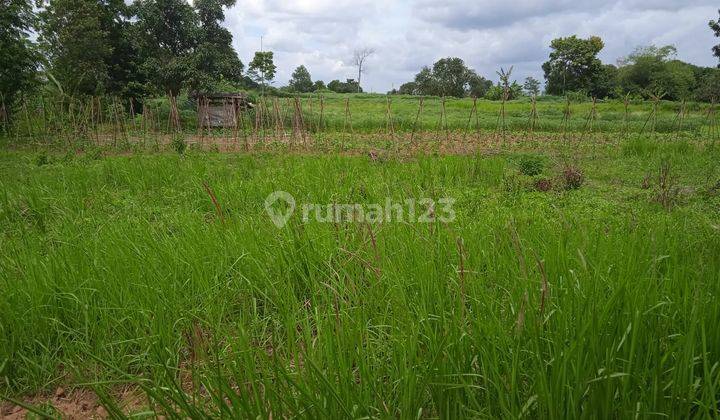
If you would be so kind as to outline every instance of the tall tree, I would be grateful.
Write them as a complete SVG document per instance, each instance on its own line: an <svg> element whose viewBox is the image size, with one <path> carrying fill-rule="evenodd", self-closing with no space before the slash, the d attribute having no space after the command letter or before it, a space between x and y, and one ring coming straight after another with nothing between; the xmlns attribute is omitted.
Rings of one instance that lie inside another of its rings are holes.
<svg viewBox="0 0 720 420"><path fill-rule="evenodd" d="M353 54L353 65L357 67L358 72L357 85L357 92L360 93L361 91L361 79L362 75L365 70L365 63L368 57L369 57L376 52L373 48L364 47L355 50Z"/></svg>
<svg viewBox="0 0 720 420"><path fill-rule="evenodd" d="M362 92L362 90L357 82L353 79L346 79L346 82L341 82L338 80L332 80L327 86L328 89L337 93L353 93Z"/></svg>
<svg viewBox="0 0 720 420"><path fill-rule="evenodd" d="M550 94L564 94L569 91L590 91L592 87L592 81L602 69L602 62L596 57L605 45L598 36L593 36L587 39L581 39L574 35L566 38L559 38L552 40L549 60L542 65L546 82L546 91Z"/></svg>
<svg viewBox="0 0 720 420"><path fill-rule="evenodd" d="M297 67L292 74L291 79L289 82L289 87L294 91L304 93L313 91L313 84L310 73L304 65L300 65L302 66Z"/></svg>
<svg viewBox="0 0 720 420"><path fill-rule="evenodd" d="M417 73L414 80L416 93L423 95L436 95L438 90L436 84L432 71L428 66L424 66L419 73Z"/></svg>
<svg viewBox="0 0 720 420"><path fill-rule="evenodd" d="M695 76L692 66L674 59L676 52L675 47L670 45L662 47L648 46L638 48L631 54L619 61L621 66L618 72L618 79L621 86L624 91L639 95L647 96L654 94L662 93L669 99L684 99L690 96L691 89L695 84Z"/></svg>
<svg viewBox="0 0 720 420"><path fill-rule="evenodd" d="M39 56L35 48L29 40L28 35L35 19L31 2L27 0L3 0L0 12L0 106L5 105L7 113L9 107L14 101L18 93L30 87L36 79L36 73Z"/></svg>
<svg viewBox="0 0 720 420"><path fill-rule="evenodd" d="M264 52L260 51L255 53L253 60L250 62L248 70L249 75L256 81L260 83L264 87L266 82L270 82L274 79L276 72L276 67L273 61L273 52L269 51Z"/></svg>
<svg viewBox="0 0 720 420"><path fill-rule="evenodd" d="M415 82L406 82L401 85L398 90L398 94L411 95L416 94L417 90L417 87Z"/></svg>
<svg viewBox="0 0 720 420"><path fill-rule="evenodd" d="M415 94L462 97L468 94L472 96L479 97L484 96L488 89L492 87L492 82L479 75L473 70L467 67L462 59L455 57L447 57L439 60L433 64L432 69L426 66L422 68L420 72L416 74L413 84L413 90Z"/></svg>
<svg viewBox="0 0 720 420"><path fill-rule="evenodd" d="M189 81L190 89L195 90L211 90L216 82L222 80L238 84L242 81L242 72L244 67L232 45L232 34L219 24L225 20L224 8L229 8L235 4L235 0L194 0L194 6L199 18L199 26L197 45L194 54L194 62L192 76Z"/></svg>
<svg viewBox="0 0 720 420"><path fill-rule="evenodd" d="M468 93L471 97L480 98L485 96L489 89L493 86L493 82L479 75L473 70L469 70L468 89Z"/></svg>
<svg viewBox="0 0 720 420"><path fill-rule="evenodd" d="M72 93L93 95L120 91L127 83L133 56L128 39L127 30L129 23L127 19L127 7L122 0L49 0L40 13L40 40L49 62L48 70L61 84L64 89Z"/></svg>
<svg viewBox="0 0 720 420"><path fill-rule="evenodd" d="M532 96L537 96L540 92L540 82L533 77L527 77L524 82L523 89L527 95Z"/></svg>
<svg viewBox="0 0 720 420"><path fill-rule="evenodd" d="M135 31L135 39L140 49L142 64L142 70L158 92L177 95L190 79L194 76L195 52L198 42L200 31L198 14L185 0L136 0L133 6L136 18Z"/></svg>
<svg viewBox="0 0 720 420"><path fill-rule="evenodd" d="M720 19L717 21L712 20L708 23L711 29L714 33L715 37L720 37ZM720 44L719 44L712 47L713 54L720 60ZM720 13L720 8L718 11L719 15ZM718 65L719 69L720 67L720 62Z"/></svg>
<svg viewBox="0 0 720 420"><path fill-rule="evenodd" d="M465 65L462 59L455 57L449 57L441 59L434 63L432 72L440 95L445 96L449 96L460 97L464 96L470 75L469 70Z"/></svg>

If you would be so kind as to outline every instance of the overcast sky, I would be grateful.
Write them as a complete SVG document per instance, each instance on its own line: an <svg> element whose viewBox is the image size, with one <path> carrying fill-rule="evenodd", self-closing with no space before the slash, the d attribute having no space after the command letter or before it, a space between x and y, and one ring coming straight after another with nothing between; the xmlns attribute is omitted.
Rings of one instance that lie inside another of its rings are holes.
<svg viewBox="0 0 720 420"><path fill-rule="evenodd" d="M615 1L571 0L400 0L238 0L237 4L227 11L225 24L233 34L235 47L246 66L259 48L262 34L264 50L273 50L278 71L274 86L286 85L294 68L302 64L306 66L315 80L356 78L356 70L351 64L352 52L356 47L369 46L377 51L369 60L362 84L366 91L384 92L412 79L421 68L443 57L458 56L482 75L495 81L497 69L514 65L513 77L521 81L529 75L542 80L541 63L547 59L552 38L576 34L582 37L598 35L605 41L605 47L599 57L606 63L612 63L631 52L636 46L674 44L678 50L678 58L698 65L713 66L717 64L710 47L719 42L708 27L708 20L718 18L718 0L625 0Z"/></svg>

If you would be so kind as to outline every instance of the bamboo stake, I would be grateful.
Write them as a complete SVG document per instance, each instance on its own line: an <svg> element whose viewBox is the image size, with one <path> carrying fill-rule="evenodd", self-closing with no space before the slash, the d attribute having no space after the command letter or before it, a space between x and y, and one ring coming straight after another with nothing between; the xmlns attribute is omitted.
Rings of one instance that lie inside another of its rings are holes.
<svg viewBox="0 0 720 420"><path fill-rule="evenodd" d="M394 127L392 114L390 97L386 95L386 130L393 140L395 139Z"/></svg>
<svg viewBox="0 0 720 420"><path fill-rule="evenodd" d="M345 100L345 116L343 126L343 133L347 133L346 128L347 124L349 123L350 132L350 136L351 136L355 133L353 132L352 115L350 109L349 101L349 97L348 96ZM342 149L344 150L344 145L343 143Z"/></svg>
<svg viewBox="0 0 720 420"><path fill-rule="evenodd" d="M320 107L319 126L319 131L323 131L324 129L324 119L323 121L324 113L324 95L320 95Z"/></svg>
<svg viewBox="0 0 720 420"><path fill-rule="evenodd" d="M425 98L421 97L419 98L418 109L413 125L413 128L411 134L410 142L413 143L414 141L415 132L416 132L419 119L420 116L422 112L424 99Z"/></svg>
<svg viewBox="0 0 720 420"><path fill-rule="evenodd" d="M535 129L536 129L539 119L537 108L536 96L534 94L531 98L531 112L529 118L529 134L531 141L534 140Z"/></svg>
<svg viewBox="0 0 720 420"><path fill-rule="evenodd" d="M441 127L445 132L446 138L446 142L449 142L449 132L447 120L446 107L446 103L445 105L446 100L445 96L441 96L441 110L440 121Z"/></svg>
<svg viewBox="0 0 720 420"><path fill-rule="evenodd" d="M626 138L627 134L628 125L629 109L629 97L629 93L625 95L623 102L624 107L623 124L623 136L622 134L623 139Z"/></svg>
<svg viewBox="0 0 720 420"><path fill-rule="evenodd" d="M470 127L470 123L472 119L474 113L476 117L476 123L477 121L477 97L473 95L473 104L470 111L463 136L463 141L465 141ZM476 124L476 129L477 127L477 122Z"/></svg>

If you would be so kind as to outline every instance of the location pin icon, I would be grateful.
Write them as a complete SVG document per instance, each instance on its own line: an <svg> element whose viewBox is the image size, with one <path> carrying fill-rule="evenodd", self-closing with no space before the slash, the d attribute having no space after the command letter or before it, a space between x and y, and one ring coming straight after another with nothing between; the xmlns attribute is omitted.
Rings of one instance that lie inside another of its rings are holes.
<svg viewBox="0 0 720 420"><path fill-rule="evenodd" d="M296 205L295 199L290 193L283 191L274 191L266 197L264 205L266 211L274 225L279 229L285 226L295 209ZM279 202L284 202L286 205L275 205Z"/></svg>

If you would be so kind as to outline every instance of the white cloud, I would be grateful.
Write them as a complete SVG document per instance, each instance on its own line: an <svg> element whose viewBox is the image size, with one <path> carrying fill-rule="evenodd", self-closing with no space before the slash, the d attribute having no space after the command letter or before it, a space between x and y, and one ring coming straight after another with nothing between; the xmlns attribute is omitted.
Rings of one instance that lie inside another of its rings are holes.
<svg viewBox="0 0 720 420"><path fill-rule="evenodd" d="M706 24L718 16L716 1L696 0L620 0L601 2L586 0L479 0L472 2L457 0L436 1L432 0L379 1L369 0L239 0L226 14L226 25L234 35L234 45L243 61L247 63L260 46L260 35L265 49L274 51L278 70L276 86L286 85L295 66L306 65L314 79L326 81L356 77L356 71L350 64L353 48L369 45L377 50L369 60L363 82L364 89L382 92L411 79L420 68L442 57L457 56L486 77L495 79L495 69L515 65L514 76L520 80L531 75L542 80L541 64L548 56L550 39L575 34L580 36L599 35L607 45L600 55L604 62L613 63L639 45L656 44L674 44L678 49L678 58L700 65L711 66L717 64L709 49L718 42Z"/></svg>

